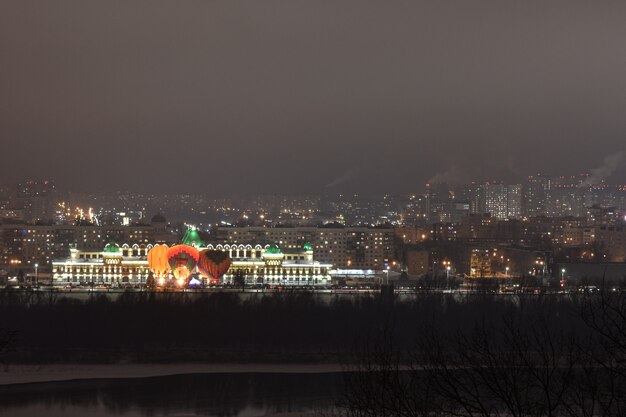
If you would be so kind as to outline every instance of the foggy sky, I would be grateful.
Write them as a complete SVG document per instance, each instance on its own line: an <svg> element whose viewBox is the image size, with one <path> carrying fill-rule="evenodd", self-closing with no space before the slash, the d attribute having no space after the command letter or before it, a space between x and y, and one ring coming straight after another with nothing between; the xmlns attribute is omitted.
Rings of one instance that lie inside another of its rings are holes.
<svg viewBox="0 0 626 417"><path fill-rule="evenodd" d="M0 182L43 177L56 179L60 186L81 190L127 190L157 192L201 192L219 195L235 192L317 193L332 190L352 190L363 193L404 192L420 189L434 175L476 180L498 178L515 181L538 171L553 174L572 174L601 167L603 162L626 147L626 2L574 1L407 1L156 1L0 1ZM626 168L620 162L610 179L626 183Z"/></svg>

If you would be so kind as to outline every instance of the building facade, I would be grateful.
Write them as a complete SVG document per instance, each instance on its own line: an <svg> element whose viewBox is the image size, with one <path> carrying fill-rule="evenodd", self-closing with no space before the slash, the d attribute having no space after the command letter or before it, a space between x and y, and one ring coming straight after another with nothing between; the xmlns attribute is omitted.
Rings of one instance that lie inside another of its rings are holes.
<svg viewBox="0 0 626 417"><path fill-rule="evenodd" d="M551 179L545 176L539 174L535 176L529 176L524 186L523 194L524 194L523 200L524 202L523 214L529 217L533 217L545 215L546 211L548 196L551 189Z"/></svg>
<svg viewBox="0 0 626 417"><path fill-rule="evenodd" d="M210 245L196 248L200 250L205 249L221 250L228 253L232 260L232 265L223 278L223 284L234 284L236 275L241 274L248 285L315 286L331 285L331 264L321 263L313 259L313 248L308 244L297 250L282 251L277 245ZM100 251L71 249L71 254L68 258L52 261L53 282L54 286L125 285L146 285L151 274L147 258L148 251L152 248L153 244L127 244L119 245L111 243ZM172 276L155 277L155 285L167 286L174 283ZM197 271L192 276L199 281L204 280Z"/></svg>
<svg viewBox="0 0 626 417"><path fill-rule="evenodd" d="M216 242L223 244L259 244L263 245L275 243L286 250L301 248L306 242L311 245L319 261L331 264L338 268L347 269L354 268L363 269L382 270L392 262L395 253L393 228L341 227L248 227L225 227L217 229L216 236Z"/></svg>
<svg viewBox="0 0 626 417"><path fill-rule="evenodd" d="M87 252L99 252L102 248L102 242L119 241L127 242L131 245L136 244L147 244L154 241L154 228L150 225L124 226L60 225L1 224L0 229L0 265L18 261L23 264L33 264L48 265L52 260L70 256L70 249L74 248Z"/></svg>
<svg viewBox="0 0 626 417"><path fill-rule="evenodd" d="M603 261L614 262L626 262L626 225L606 225L595 228L595 239L603 249L606 255Z"/></svg>
<svg viewBox="0 0 626 417"><path fill-rule="evenodd" d="M514 185L492 184L484 184L484 212L489 213L497 219L521 218L522 185Z"/></svg>

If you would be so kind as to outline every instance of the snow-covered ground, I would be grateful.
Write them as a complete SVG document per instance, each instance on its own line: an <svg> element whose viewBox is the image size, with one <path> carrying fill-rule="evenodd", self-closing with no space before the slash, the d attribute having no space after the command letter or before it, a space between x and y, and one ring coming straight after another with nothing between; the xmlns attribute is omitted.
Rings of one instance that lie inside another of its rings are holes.
<svg viewBox="0 0 626 417"><path fill-rule="evenodd" d="M38 365L12 365L5 369L0 370L0 385L60 381L83 379L128 378L136 378L199 373L318 373L341 372L344 368L339 364L229 364L207 363L190 363L186 364L114 364L110 365L64 364Z"/></svg>

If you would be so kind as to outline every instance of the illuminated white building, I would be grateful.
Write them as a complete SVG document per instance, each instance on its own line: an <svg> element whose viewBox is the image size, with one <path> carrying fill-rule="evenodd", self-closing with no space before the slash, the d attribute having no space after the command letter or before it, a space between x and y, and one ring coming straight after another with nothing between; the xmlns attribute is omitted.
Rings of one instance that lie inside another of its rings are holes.
<svg viewBox="0 0 626 417"><path fill-rule="evenodd" d="M492 184L487 183L483 186L484 192L484 204L486 213L490 213L493 217L498 219L519 218L521 215L522 185L514 185Z"/></svg>
<svg viewBox="0 0 626 417"><path fill-rule="evenodd" d="M220 250L228 253L232 260L232 265L223 278L223 284L233 284L234 277L241 272L248 285L320 286L331 285L330 271L333 265L313 261L313 250L311 245L306 245L300 250L283 251L275 245L262 245L226 244L220 245L195 246L198 250L209 249ZM57 286L77 285L145 285L151 273L148 265L147 253L154 245L118 245L110 242L102 251L81 251L73 248L69 258L52 262L53 284Z"/></svg>

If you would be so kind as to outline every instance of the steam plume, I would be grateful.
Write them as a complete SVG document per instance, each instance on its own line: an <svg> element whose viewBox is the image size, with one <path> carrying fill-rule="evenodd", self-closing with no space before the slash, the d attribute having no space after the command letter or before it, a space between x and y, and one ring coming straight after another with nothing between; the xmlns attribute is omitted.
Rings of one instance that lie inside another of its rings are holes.
<svg viewBox="0 0 626 417"><path fill-rule="evenodd" d="M591 170L591 175L580 185L583 187L591 186L600 183L604 179L610 176L621 164L624 158L624 151L620 151L613 154L608 155L604 158L603 165L599 167L595 168Z"/></svg>

